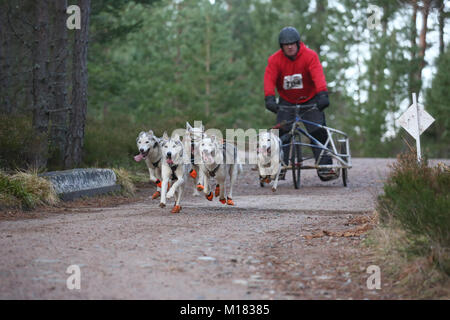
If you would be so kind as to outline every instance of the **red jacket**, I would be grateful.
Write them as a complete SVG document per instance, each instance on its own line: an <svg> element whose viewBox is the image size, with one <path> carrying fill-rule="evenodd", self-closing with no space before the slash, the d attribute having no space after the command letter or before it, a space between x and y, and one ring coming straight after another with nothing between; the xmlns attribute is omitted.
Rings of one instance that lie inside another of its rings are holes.
<svg viewBox="0 0 450 320"><path fill-rule="evenodd" d="M319 60L317 53L305 46L303 42L300 42L300 48L294 61L286 57L281 49L269 57L264 77L264 90L265 96L275 96L275 86L281 98L291 103L304 103L316 95L319 91L327 91L327 86L322 66Z"/></svg>

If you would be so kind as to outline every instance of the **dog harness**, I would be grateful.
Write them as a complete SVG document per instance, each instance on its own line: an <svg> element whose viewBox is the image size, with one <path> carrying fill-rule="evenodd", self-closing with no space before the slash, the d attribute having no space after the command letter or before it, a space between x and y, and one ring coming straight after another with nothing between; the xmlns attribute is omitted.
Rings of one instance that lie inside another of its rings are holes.
<svg viewBox="0 0 450 320"><path fill-rule="evenodd" d="M221 164L219 164L211 171L208 170L209 174L211 177L215 177L215 175ZM224 142L223 147L223 157L225 160L226 162L226 145ZM233 146L234 154L234 161L236 161L237 150L235 146Z"/></svg>
<svg viewBox="0 0 450 320"><path fill-rule="evenodd" d="M170 167L172 171L171 180L176 180L178 179L175 173L175 172L177 169L178 165L174 165L176 166L172 166Z"/></svg>

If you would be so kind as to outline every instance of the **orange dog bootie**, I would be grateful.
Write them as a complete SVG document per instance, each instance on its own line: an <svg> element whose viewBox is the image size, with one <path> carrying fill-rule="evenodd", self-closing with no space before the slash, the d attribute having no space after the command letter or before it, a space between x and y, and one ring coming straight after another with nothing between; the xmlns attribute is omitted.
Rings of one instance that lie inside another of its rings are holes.
<svg viewBox="0 0 450 320"><path fill-rule="evenodd" d="M215 190L215 197L218 197L220 194L220 186L218 185L216 185Z"/></svg>
<svg viewBox="0 0 450 320"><path fill-rule="evenodd" d="M194 180L197 176L197 173L195 169L191 169L191 172L190 170L189 174Z"/></svg>
<svg viewBox="0 0 450 320"><path fill-rule="evenodd" d="M227 205L235 205L232 199L228 197L227 198Z"/></svg>
<svg viewBox="0 0 450 320"><path fill-rule="evenodd" d="M158 178L158 181L157 179L155 183L157 187L161 188L162 184L162 183Z"/></svg>
<svg viewBox="0 0 450 320"><path fill-rule="evenodd" d="M177 205L175 205L172 210L171 213L179 213L181 210L181 206Z"/></svg>
<svg viewBox="0 0 450 320"><path fill-rule="evenodd" d="M213 197L213 193L211 192L207 195L205 195L206 199L210 201L212 201Z"/></svg>
<svg viewBox="0 0 450 320"><path fill-rule="evenodd" d="M199 191L203 191L204 190L204 186L199 183L197 186L197 190Z"/></svg>
<svg viewBox="0 0 450 320"><path fill-rule="evenodd" d="M160 193L161 192L157 191L152 195L152 200L156 199L160 197Z"/></svg>

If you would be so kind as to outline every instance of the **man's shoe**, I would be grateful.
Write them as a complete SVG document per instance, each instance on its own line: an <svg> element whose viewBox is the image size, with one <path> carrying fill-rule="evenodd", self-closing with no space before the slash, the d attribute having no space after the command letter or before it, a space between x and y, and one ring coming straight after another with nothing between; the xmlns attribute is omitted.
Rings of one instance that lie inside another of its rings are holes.
<svg viewBox="0 0 450 320"><path fill-rule="evenodd" d="M331 168L323 168L317 170L318 177L319 177L321 181L329 181L335 179L339 177L338 173L333 169Z"/></svg>

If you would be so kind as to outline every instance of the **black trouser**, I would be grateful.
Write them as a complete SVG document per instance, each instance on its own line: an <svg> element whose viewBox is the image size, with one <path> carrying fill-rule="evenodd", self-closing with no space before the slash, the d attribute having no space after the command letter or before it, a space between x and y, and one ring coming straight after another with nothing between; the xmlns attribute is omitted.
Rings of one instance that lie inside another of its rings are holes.
<svg viewBox="0 0 450 320"><path fill-rule="evenodd" d="M305 120L326 126L325 113L317 109L313 109L299 114ZM291 130L292 123L280 128L279 133L283 143L283 160L287 165L289 161L289 144L287 144L290 140L289 135L285 135ZM313 125L304 123L306 129L309 134L323 144L325 143L328 137L326 130ZM281 123L283 121L291 121L295 120L295 111L291 111L279 110L277 114L277 123ZM328 155L324 154L319 163L320 165L332 164L332 158ZM318 148L312 147L313 154L316 161L316 163L322 150ZM279 105L284 105L291 106L295 105L284 100L280 97ZM314 97L304 104L314 104L316 97Z"/></svg>

